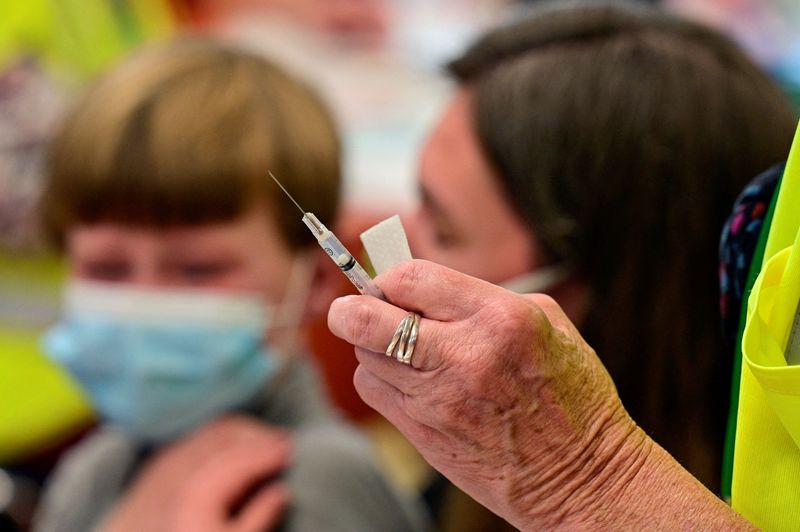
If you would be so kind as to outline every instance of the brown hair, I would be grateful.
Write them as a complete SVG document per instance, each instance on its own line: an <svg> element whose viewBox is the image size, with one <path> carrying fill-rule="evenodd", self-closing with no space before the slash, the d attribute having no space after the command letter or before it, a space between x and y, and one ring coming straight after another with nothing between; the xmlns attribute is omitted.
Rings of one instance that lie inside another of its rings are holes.
<svg viewBox="0 0 800 532"><path fill-rule="evenodd" d="M305 208L315 213L325 224L333 222L338 204L340 178L339 143L333 122L323 103L309 88L261 57L198 38L185 38L138 53L95 83L72 110L52 148L49 179L42 202L46 228L57 243L63 242L64 233L74 224L110 221L128 224L158 226L208 223L233 219L257 202L266 202L287 245L296 249L313 241L294 206L286 200L266 172L270 169Z"/></svg>
<svg viewBox="0 0 800 532"><path fill-rule="evenodd" d="M458 80L474 88L473 110L480 143L506 189L508 201L556 259L569 265L589 286L590 304L581 331L606 365L631 416L651 435L710 488L718 487L721 453L729 394L732 353L723 352L719 329L717 289L717 245L721 227L737 194L753 176L787 155L796 121L789 104L771 81L730 41L710 29L643 7L592 4L564 9L547 9L532 17L488 34L449 67Z"/></svg>

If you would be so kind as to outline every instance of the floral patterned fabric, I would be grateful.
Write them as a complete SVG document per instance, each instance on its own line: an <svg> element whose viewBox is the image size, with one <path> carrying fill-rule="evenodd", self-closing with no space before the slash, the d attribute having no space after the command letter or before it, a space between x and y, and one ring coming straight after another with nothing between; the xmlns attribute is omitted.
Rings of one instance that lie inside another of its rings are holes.
<svg viewBox="0 0 800 532"><path fill-rule="evenodd" d="M741 309L746 290L748 290L747 281L754 252L757 245L763 224L778 183L783 172L784 164L779 164L763 173L750 183L737 199L732 213L725 225L721 236L719 277L720 285L720 308L723 325L723 333L726 343L733 347L737 339Z"/></svg>

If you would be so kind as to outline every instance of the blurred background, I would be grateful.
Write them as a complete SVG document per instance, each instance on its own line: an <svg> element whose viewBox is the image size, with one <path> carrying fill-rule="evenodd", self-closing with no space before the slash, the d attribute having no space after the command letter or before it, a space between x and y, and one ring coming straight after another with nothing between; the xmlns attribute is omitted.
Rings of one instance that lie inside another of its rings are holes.
<svg viewBox="0 0 800 532"><path fill-rule="evenodd" d="M45 166L48 142L65 108L85 84L137 47L184 32L200 32L262 52L317 87L335 112L344 140L344 209L338 232L341 239L354 244L360 231L389 214L408 210L415 200L415 179L418 147L451 88L441 72L441 65L457 54L483 29L514 17L537 2L492 0L6 0L0 3L0 468L0 509L23 525L36 491L60 453L93 424L91 409L80 392L39 354L39 333L57 318L63 267L44 245L38 228L36 207ZM800 109L800 3L796 0L663 0L662 7L721 29L743 45L783 87ZM348 346L334 342L321 322L312 327L313 345L345 353L334 365L331 357L318 357L332 398L351 419L369 428L382 447L392 440L352 389L353 360ZM414 487L424 473L410 449L394 448L394 475L399 484Z"/></svg>

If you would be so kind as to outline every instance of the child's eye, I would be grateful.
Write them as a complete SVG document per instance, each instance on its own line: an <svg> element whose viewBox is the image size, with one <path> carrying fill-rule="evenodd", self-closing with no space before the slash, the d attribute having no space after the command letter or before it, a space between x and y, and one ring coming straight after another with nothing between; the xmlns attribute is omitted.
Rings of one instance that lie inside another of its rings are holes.
<svg viewBox="0 0 800 532"><path fill-rule="evenodd" d="M99 260L95 261L89 261L84 263L79 266L80 277L94 280L112 282L122 282L127 281L131 273L131 266L127 261L119 260Z"/></svg>

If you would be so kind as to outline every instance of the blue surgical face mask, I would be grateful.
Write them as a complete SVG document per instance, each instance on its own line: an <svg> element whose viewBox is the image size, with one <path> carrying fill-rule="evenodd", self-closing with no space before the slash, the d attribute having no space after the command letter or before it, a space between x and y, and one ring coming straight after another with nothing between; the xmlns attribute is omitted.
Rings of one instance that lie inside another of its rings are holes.
<svg viewBox="0 0 800 532"><path fill-rule="evenodd" d="M43 339L46 353L69 372L85 390L105 422L115 425L139 440L155 443L175 438L224 412L244 405L261 392L280 364L279 356L263 342L271 317L270 309L259 297L187 290L145 289L100 283L78 281L66 286L64 317Z"/></svg>

